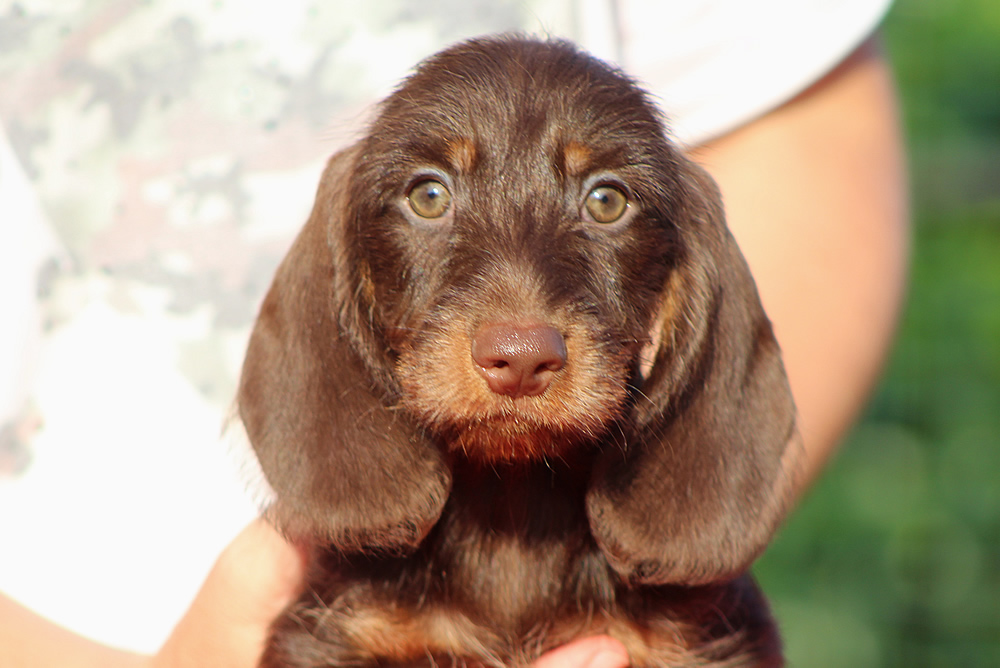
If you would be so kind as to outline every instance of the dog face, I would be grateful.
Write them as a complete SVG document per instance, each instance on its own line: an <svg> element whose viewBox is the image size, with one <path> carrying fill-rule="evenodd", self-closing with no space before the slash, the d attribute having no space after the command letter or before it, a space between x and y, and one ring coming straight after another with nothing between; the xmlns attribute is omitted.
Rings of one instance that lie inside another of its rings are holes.
<svg viewBox="0 0 1000 668"><path fill-rule="evenodd" d="M637 582L703 582L737 573L763 548L781 514L788 484L781 461L794 432L794 412L776 344L743 259L726 229L714 183L670 144L655 108L627 77L563 43L506 38L472 41L427 60L385 103L364 140L330 160L311 217L276 276L251 339L240 388L239 411L277 501L271 512L285 530L325 539L343 550L401 549L418 544L440 514L451 485L451 458L462 457L485 465L571 457L577 451L597 452L586 504L593 534L616 571Z"/></svg>
<svg viewBox="0 0 1000 668"><path fill-rule="evenodd" d="M478 52L456 50L426 63L385 105L357 157L349 191L353 219L342 243L357 251L350 261L359 271L358 293L364 295L371 320L361 325L374 330L388 356L401 405L448 448L486 462L560 456L583 441L594 441L626 410L640 350L649 343L653 316L679 254L677 160L649 103L616 74L567 48L527 43L516 58L507 57L508 44L495 43Z"/></svg>

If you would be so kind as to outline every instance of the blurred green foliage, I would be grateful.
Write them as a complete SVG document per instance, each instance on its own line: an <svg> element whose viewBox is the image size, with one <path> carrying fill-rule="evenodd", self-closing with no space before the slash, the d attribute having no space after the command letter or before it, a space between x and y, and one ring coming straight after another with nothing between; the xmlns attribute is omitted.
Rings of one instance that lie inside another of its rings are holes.
<svg viewBox="0 0 1000 668"><path fill-rule="evenodd" d="M1000 667L1000 3L996 0L897 0L882 31L899 81L910 152L915 224L910 295L892 359L866 414L830 468L760 562L756 571L782 625L792 668L862 667Z"/></svg>

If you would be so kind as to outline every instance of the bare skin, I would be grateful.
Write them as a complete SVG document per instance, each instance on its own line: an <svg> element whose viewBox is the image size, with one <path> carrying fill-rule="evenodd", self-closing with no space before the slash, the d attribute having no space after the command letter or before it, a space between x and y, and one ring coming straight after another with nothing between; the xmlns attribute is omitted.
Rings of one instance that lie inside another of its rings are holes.
<svg viewBox="0 0 1000 668"><path fill-rule="evenodd" d="M730 224L750 264L784 352L787 369L799 409L804 448L800 494L808 489L861 409L876 380L891 340L904 292L908 245L908 218L904 163L891 73L876 46L868 42L823 79L790 102L732 132L693 149L690 154L710 171L721 186ZM271 622L297 594L302 582L303 565L299 551L260 520L243 531L219 558L192 605L155 657L117 651L70 633L0 596L0 665L17 667L104 668L251 668L256 665ZM600 636L573 642L538 659L537 668L623 668L629 663L623 647L611 638Z"/></svg>
<svg viewBox="0 0 1000 668"><path fill-rule="evenodd" d="M300 551L288 543L266 521L258 520L251 524L223 551L188 611L155 657L133 654L101 645L63 629L29 611L7 598L0 596L0 665L15 668L171 668L251 668L257 665L272 621L298 595L304 576L304 560ZM581 640L548 653L538 660L536 668L625 668L628 664L627 652L619 642L609 637L600 636Z"/></svg>
<svg viewBox="0 0 1000 668"><path fill-rule="evenodd" d="M904 294L909 244L909 219L906 174L891 72L875 42L868 42L818 83L791 101L742 128L694 149L691 156L709 170L720 185L730 226L753 271L765 309L773 321L798 409L804 446L800 495L811 485L862 408L877 379L892 339Z"/></svg>

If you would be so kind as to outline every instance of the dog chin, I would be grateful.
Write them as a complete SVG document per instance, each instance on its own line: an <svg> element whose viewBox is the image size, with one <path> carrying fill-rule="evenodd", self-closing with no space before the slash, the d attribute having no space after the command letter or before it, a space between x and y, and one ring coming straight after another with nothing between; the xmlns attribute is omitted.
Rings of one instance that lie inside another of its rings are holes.
<svg viewBox="0 0 1000 668"><path fill-rule="evenodd" d="M581 445L585 439L580 435L543 426L531 425L509 418L495 418L457 428L445 437L448 450L473 462L487 465L528 463L562 458Z"/></svg>

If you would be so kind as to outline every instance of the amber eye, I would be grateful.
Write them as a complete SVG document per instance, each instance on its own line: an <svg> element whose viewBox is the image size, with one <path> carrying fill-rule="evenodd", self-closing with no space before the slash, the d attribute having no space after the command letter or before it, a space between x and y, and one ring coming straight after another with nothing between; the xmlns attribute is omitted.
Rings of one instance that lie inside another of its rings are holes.
<svg viewBox="0 0 1000 668"><path fill-rule="evenodd" d="M452 198L451 194L444 184L434 179L426 179L415 184L406 195L410 207L414 213L423 218L433 219L442 217L449 210Z"/></svg>
<svg viewBox="0 0 1000 668"><path fill-rule="evenodd" d="M610 185L598 185L586 195L585 204L587 211L595 222L602 223L611 223L617 221L625 214L629 203L626 195L620 188Z"/></svg>

